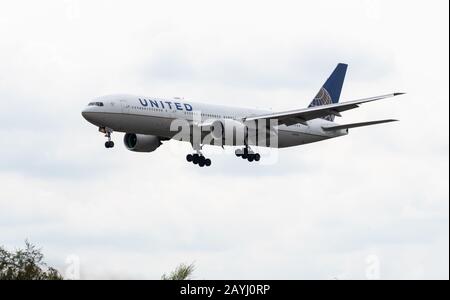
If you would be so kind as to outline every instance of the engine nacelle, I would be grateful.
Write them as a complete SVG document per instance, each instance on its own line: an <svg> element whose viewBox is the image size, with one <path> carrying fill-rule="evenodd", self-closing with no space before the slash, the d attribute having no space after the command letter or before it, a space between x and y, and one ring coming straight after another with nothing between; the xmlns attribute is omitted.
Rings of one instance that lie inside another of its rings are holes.
<svg viewBox="0 0 450 300"><path fill-rule="evenodd" d="M156 150L162 143L160 138L156 136L152 135L147 135L130 133L126 133L124 137L124 143L127 149L131 151L138 152L152 152Z"/></svg>
<svg viewBox="0 0 450 300"><path fill-rule="evenodd" d="M224 145L244 145L247 138L248 130L246 125L241 122L235 120L229 119L223 119L219 120L215 120L211 125L211 135L213 139L222 141Z"/></svg>

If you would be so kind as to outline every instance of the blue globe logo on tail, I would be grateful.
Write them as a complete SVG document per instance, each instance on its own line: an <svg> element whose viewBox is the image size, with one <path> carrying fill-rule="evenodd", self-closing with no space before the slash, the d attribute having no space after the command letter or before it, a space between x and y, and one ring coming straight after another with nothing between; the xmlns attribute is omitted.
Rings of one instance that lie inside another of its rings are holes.
<svg viewBox="0 0 450 300"><path fill-rule="evenodd" d="M337 65L337 66L325 83L321 88L316 96L312 101L308 107L320 106L333 104L339 102L340 96L345 78L346 73L348 65L342 63ZM334 121L335 115L328 115L322 118L329 121Z"/></svg>
<svg viewBox="0 0 450 300"><path fill-rule="evenodd" d="M319 92L313 100L309 106L310 107L320 106L324 105L328 105L333 103L330 95L327 90L323 87L322 87ZM330 121L334 121L334 115L329 115L322 118Z"/></svg>

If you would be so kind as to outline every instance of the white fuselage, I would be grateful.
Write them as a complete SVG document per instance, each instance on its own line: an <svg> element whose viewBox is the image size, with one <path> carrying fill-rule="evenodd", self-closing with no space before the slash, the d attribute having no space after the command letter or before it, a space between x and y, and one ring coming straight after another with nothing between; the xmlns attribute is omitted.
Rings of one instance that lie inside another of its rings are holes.
<svg viewBox="0 0 450 300"><path fill-rule="evenodd" d="M240 121L247 117L269 113L270 111L197 103L178 98L155 98L127 95L112 95L98 98L82 111L83 117L96 126L113 130L113 131L157 136L166 139L172 139L178 133L171 130L171 125L174 120L185 120L191 123L195 121L207 122L209 120L221 120L226 119ZM324 131L321 126L336 124L322 119L309 120L307 125L297 124L289 126L283 125L277 126L277 136L278 142L276 146L270 146L281 148L302 145L340 136L347 134L347 130L331 131Z"/></svg>

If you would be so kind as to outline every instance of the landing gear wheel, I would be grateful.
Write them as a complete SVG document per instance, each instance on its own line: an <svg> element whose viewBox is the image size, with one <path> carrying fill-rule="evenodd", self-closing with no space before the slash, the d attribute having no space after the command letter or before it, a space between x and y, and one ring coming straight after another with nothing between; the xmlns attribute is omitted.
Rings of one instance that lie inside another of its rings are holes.
<svg viewBox="0 0 450 300"><path fill-rule="evenodd" d="M199 164L200 160L200 157L199 156L194 154L193 157L192 163L193 162L195 164Z"/></svg>
<svg viewBox="0 0 450 300"><path fill-rule="evenodd" d="M210 159L206 159L205 162L205 166L207 166L207 167L211 166L211 160Z"/></svg>
<svg viewBox="0 0 450 300"><path fill-rule="evenodd" d="M112 141L109 141L105 142L105 147L108 148L113 148L114 146L114 142Z"/></svg>
<svg viewBox="0 0 450 300"><path fill-rule="evenodd" d="M186 159L187 161L199 166L200 167L207 167L211 166L211 160L205 157L201 154L196 153L194 154L190 154L186 155Z"/></svg>
<svg viewBox="0 0 450 300"><path fill-rule="evenodd" d="M112 148L114 147L114 143L115 142L111 141L111 135L113 131L111 129L103 127L100 127L99 130L100 132L105 133L105 137L107 138L107 142L105 142L105 148Z"/></svg>
<svg viewBox="0 0 450 300"><path fill-rule="evenodd" d="M261 155L258 153L253 152L249 147L245 147L247 148L237 149L236 148L235 153L236 157L241 157L241 158L250 162L255 162L253 161L259 162L261 158Z"/></svg>

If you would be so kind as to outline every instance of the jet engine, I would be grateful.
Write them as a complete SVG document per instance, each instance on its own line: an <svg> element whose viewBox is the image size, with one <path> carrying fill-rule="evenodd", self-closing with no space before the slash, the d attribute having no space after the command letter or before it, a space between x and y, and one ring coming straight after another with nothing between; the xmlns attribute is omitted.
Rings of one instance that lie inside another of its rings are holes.
<svg viewBox="0 0 450 300"><path fill-rule="evenodd" d="M156 150L162 143L160 138L156 136L152 135L147 135L130 133L126 133L124 137L124 143L127 149L134 152L152 152Z"/></svg>

